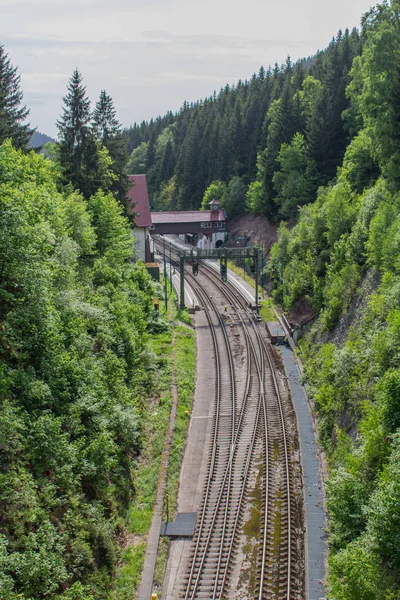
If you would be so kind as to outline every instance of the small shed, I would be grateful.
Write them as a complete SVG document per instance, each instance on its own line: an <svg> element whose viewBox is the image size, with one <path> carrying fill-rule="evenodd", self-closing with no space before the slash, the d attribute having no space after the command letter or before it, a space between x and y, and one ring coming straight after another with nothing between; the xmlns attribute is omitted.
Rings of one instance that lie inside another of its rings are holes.
<svg viewBox="0 0 400 600"><path fill-rule="evenodd" d="M270 343L278 345L285 344L287 340L285 332L277 321L270 321L265 323L266 330L272 342Z"/></svg>
<svg viewBox="0 0 400 600"><path fill-rule="evenodd" d="M158 263L150 262L146 262L145 265L146 269L150 275L153 281L155 281L159 282L160 280L160 270L159 265Z"/></svg>

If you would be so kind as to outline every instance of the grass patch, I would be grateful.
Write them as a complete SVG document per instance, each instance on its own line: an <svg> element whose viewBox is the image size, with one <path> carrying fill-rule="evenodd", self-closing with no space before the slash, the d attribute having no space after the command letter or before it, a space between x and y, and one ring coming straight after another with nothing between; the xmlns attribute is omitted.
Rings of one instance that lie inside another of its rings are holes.
<svg viewBox="0 0 400 600"><path fill-rule="evenodd" d="M111 596L112 600L131 600L136 597L142 574L146 549L146 538L151 524L162 455L172 402L171 387L173 370L178 390L178 406L168 473L167 491L169 495L170 518L172 518L176 503L180 471L193 397L195 382L196 341L194 331L184 326L176 326L175 328L152 336L149 349L155 354L153 398L149 398L143 412L143 445L141 455L134 467L134 481L136 496L129 512L128 532L138 541L129 547L124 553ZM161 589L168 552L168 540L161 537L154 577L154 589ZM167 315L162 311L163 318L167 317L170 322L180 321L191 324L191 318L187 310L177 310L174 293L169 297ZM164 307L160 301L160 312Z"/></svg>
<svg viewBox="0 0 400 600"><path fill-rule="evenodd" d="M192 405L195 383L196 344L195 333L187 328L179 325L175 330L175 351L174 364L176 383L178 390L178 407L168 473L168 490L170 507L175 507L179 481L179 476Z"/></svg>
<svg viewBox="0 0 400 600"><path fill-rule="evenodd" d="M151 337L149 350L154 353L154 376L153 398L148 398L142 414L143 440L141 455L133 466L134 472L134 484L136 496L129 510L128 533L139 541L127 549L122 558L121 565L114 583L114 589L112 595L112 600L125 600L134 598L140 584L145 557L146 543L144 539L147 535L151 524L160 468L161 457L172 401L171 391L172 345L172 329Z"/></svg>
<svg viewBox="0 0 400 600"><path fill-rule="evenodd" d="M118 598L118 600L133 600L133 591L137 589L140 583L142 570L146 549L146 543L143 542L135 546L128 548L125 552L123 558L123 565L119 571L116 581L116 595L111 596L114 598Z"/></svg>
<svg viewBox="0 0 400 600"><path fill-rule="evenodd" d="M269 298L260 303L260 315L263 320L267 322L268 321L276 321L276 315L274 309L272 300Z"/></svg>
<svg viewBox="0 0 400 600"><path fill-rule="evenodd" d="M245 272L243 268L239 266L235 263L231 261L228 261L227 264L229 269L231 270L238 275L251 286L255 287L255 280ZM260 285L260 293L264 293Z"/></svg>
<svg viewBox="0 0 400 600"><path fill-rule="evenodd" d="M129 528L130 532L138 535L142 535L148 533L151 524L152 516L152 509L147 509L132 507L130 513Z"/></svg>
<svg viewBox="0 0 400 600"><path fill-rule="evenodd" d="M195 387L196 341L195 332L183 326L177 326L174 331L175 337L175 353L173 359L173 366L178 394L178 405L168 470L167 485L166 491L169 497L169 519L172 520L176 506L179 484L180 473L191 410ZM168 553L168 541L161 538L159 546L154 581L154 587L156 591L161 590Z"/></svg>
<svg viewBox="0 0 400 600"><path fill-rule="evenodd" d="M180 309L180 307L177 311L176 316L177 314L177 319L184 323L188 325L192 325L192 321L191 316L188 311L187 309Z"/></svg>

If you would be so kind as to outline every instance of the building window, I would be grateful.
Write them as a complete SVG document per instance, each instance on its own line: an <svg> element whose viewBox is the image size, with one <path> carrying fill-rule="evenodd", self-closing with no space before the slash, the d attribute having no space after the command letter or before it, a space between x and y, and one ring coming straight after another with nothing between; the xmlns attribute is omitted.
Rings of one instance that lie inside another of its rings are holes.
<svg viewBox="0 0 400 600"><path fill-rule="evenodd" d="M212 227L212 223L210 222L201 222L201 227L204 228L210 228Z"/></svg>
<svg viewBox="0 0 400 600"><path fill-rule="evenodd" d="M218 227L220 228L224 228L225 224L223 221L219 221L218 223Z"/></svg>

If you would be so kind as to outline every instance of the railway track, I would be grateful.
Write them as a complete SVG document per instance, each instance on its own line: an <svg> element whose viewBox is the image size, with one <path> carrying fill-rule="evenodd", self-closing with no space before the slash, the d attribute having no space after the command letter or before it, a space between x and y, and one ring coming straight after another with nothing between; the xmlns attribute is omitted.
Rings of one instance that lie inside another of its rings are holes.
<svg viewBox="0 0 400 600"><path fill-rule="evenodd" d="M202 264L198 277L194 277L187 268L185 275L189 278L204 309L211 333L215 362L215 376L216 386L211 448L208 463L208 471L182 590L181 597L187 600L198 598L213 600L233 597L229 590L229 583L245 507L249 475L253 464L256 445L262 443L262 516L260 524L257 557L257 580L254 596L258 600L274 599L287 600L302 597L295 593L295 580L292 569L292 557L295 551L292 533L292 482L289 444L284 410L272 356L262 330L249 313L247 302L230 283L223 284L212 267ZM242 397L237 397L233 354L223 315L210 294L210 284L217 287L232 310L245 341L246 355L246 380Z"/></svg>

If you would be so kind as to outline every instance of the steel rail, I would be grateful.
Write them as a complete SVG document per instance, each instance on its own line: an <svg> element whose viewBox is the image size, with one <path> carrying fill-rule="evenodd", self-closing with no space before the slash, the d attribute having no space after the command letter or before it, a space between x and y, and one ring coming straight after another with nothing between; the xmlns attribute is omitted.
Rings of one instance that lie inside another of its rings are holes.
<svg viewBox="0 0 400 600"><path fill-rule="evenodd" d="M283 443L286 479L287 505L287 537L288 557L286 595L287 600L290 600L291 564L291 507L290 476L288 447L285 422L283 411L282 401L276 376L269 349L254 322L251 320L252 325L257 337L260 350L266 356L270 370L279 410ZM258 600L262 600L263 596L263 584L265 576L265 569L267 549L268 510L266 506L266 514L264 522L263 545L261 564L260 588L258 596ZM221 289L226 296L232 303L236 304L238 299L237 292L242 299L242 308L247 307L247 302L237 288L228 281ZM268 472L269 468L268 443L268 435L266 432L266 441L265 445L266 449L266 504L269 494L269 479ZM203 269L212 274L212 278L218 277L215 271L212 267L202 265ZM268 431L267 407L265 405L264 412L264 422L265 432ZM228 291L230 287L232 290Z"/></svg>
<svg viewBox="0 0 400 600"><path fill-rule="evenodd" d="M221 401L221 367L219 357L220 359L215 329L209 312L204 305L205 310L212 334L214 349L214 353L218 360L216 360L216 370L218 386L216 392L216 404L218 408L214 420L214 431L212 447L212 455L211 464L209 470L210 476L215 470L218 435L218 431ZM226 345L229 358L231 377L231 393L233 397L232 406L232 428L234 426L235 396L235 387L233 365L231 357L229 344ZM184 600L188 600L190 596L190 588L195 568L195 561L193 561L187 585L187 589ZM212 481L211 476L207 479L206 491L204 497L204 506L206 506L210 494ZM205 510L203 510L201 520L199 527L200 532L204 526L205 514ZM195 551L197 553L202 537L198 535ZM195 589L197 586L198 576L195 581ZM219 507L220 502L220 497L217 502ZM216 515L218 506L216 507L215 514ZM234 431L232 429L231 436ZM210 526L210 531L213 529Z"/></svg>
<svg viewBox="0 0 400 600"><path fill-rule="evenodd" d="M210 543L218 513L224 493L227 494L224 510L224 519L221 540L220 551L218 557L217 570L214 583L214 589L212 599L216 598L218 578L220 571L221 559L224 549L223 542L226 529L226 523L228 512L232 508L229 504L229 496L231 484L232 471L238 439L241 431L241 426L245 412L246 402L246 398L244 398L240 412L234 439L231 445L231 449L228 463L226 466L222 481L220 485L219 491L207 537L204 542L203 554L200 561L200 564L196 565L193 559L192 570L197 566L198 572L194 587L192 590L187 589L185 599L189 598L189 592L193 596L196 592L199 583L200 575L206 559L208 547ZM220 321L221 326L227 338L224 324L212 300L208 298L199 286L197 293L205 300L209 301ZM197 552L201 539L201 532L199 530L196 548ZM246 387L246 395L250 387L249 379L247 380ZM239 512L239 503L237 503L236 510L236 516ZM240 501L244 492L244 486L242 486ZM207 504L204 502L203 510ZM187 585L189 587L191 582L189 581ZM194 559L197 556L195 552ZM245 480L245 473L243 477Z"/></svg>
<svg viewBox="0 0 400 600"><path fill-rule="evenodd" d="M202 269L213 275L208 278L214 280L218 278L218 287L232 303L242 323L246 341L248 362L252 353L257 368L261 389L260 397L261 401L258 407L256 423L260 420L261 405L262 405L265 452L264 460L265 464L265 510L261 559L261 565L260 586L258 600L262 600L264 593L265 570L267 561L267 544L269 520L268 514L269 490L269 471L270 467L268 433L268 411L265 391L264 366L264 357L266 356L272 380L278 407L282 435L286 478L287 512L287 574L286 599L290 600L291 560L291 509L289 459L285 422L281 398L273 364L268 347L255 323L251 319L251 324L256 336L260 352L260 366L253 341L238 310L238 305L247 310L248 305L241 292L229 282L222 286L217 274L212 267L202 265ZM237 509L234 526L229 545L227 564L223 575L220 593L223 593L228 573L228 566L235 538L235 533L240 515L241 506L245 490L244 484ZM232 449L218 499L218 508L224 492L227 475L231 476L236 444ZM218 583L219 571L223 548L222 535L221 548L212 599L215 599ZM247 455L245 470L247 479L247 473L250 466L256 434L252 439L251 450ZM209 530L208 541L215 523L218 510L216 507L213 520ZM229 496L227 496L225 506L224 529L226 525L226 516L229 503ZM224 332L225 327L219 316L214 303L212 302ZM247 400L243 400L241 413L243 414ZM235 442L240 434L239 426L235 436ZM192 278L196 281L196 285L200 287L199 281L187 273ZM203 515L207 503L203 504ZM249 380L248 378L247 393L249 388ZM205 559L204 551L202 565ZM241 297L241 304L237 299ZM199 567L198 578L201 571ZM196 593L196 587L192 594ZM189 599L188 594L184 598ZM250 354L249 345L252 349Z"/></svg>
<svg viewBox="0 0 400 600"><path fill-rule="evenodd" d="M257 402L256 413L256 417L253 422L253 429L251 433L250 444L248 448L243 475L243 485L241 489L241 493L236 506L236 515L233 524L233 530L227 551L227 565L229 562L235 539L235 534L238 527L244 496L246 491L245 484L247 480L257 436L257 430L260 417L261 409L264 405L264 402ZM238 310L237 313L244 330L247 349L248 364L252 365L251 356L254 356L254 364L256 368L259 382L260 382L260 390L259 397L264 395L263 385L264 377L264 357L261 352L261 367L258 363L258 359L254 344L248 332L242 317ZM247 405L248 388L247 387L246 396L241 408L241 414L239 418L240 423L243 419L246 411ZM227 567L224 572L221 587L221 593L223 593L228 573ZM235 443L234 452L237 450L238 437L240 436L240 427L238 427L237 434L235 438ZM223 494L223 487L221 487L220 493ZM226 509L230 506L226 501ZM232 460L234 460L234 453L232 453ZM219 570L216 574L219 575Z"/></svg>

